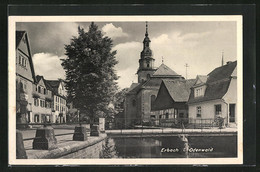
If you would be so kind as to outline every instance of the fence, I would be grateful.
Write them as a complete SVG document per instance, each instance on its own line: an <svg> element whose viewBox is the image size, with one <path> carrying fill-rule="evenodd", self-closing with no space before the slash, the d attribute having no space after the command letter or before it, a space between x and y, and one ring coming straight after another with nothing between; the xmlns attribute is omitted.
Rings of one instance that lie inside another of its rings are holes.
<svg viewBox="0 0 260 172"><path fill-rule="evenodd" d="M165 119L152 119L154 118L148 119L132 118L128 119L122 118L117 118L112 121L106 124L106 129L120 129L125 128L127 129L144 128L167 127L174 128L208 128L219 127L223 127L228 124L227 123L227 119L225 118L185 118Z"/></svg>

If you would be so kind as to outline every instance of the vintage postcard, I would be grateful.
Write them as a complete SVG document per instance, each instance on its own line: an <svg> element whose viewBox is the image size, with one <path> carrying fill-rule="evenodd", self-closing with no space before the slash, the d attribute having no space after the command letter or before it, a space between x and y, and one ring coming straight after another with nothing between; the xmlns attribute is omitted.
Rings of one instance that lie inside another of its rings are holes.
<svg viewBox="0 0 260 172"><path fill-rule="evenodd" d="M10 16L8 33L9 43L9 126L9 165L131 165L152 164L156 165L231 164L243 164L243 108L243 80L242 15L179 16L175 15L149 16Z"/></svg>

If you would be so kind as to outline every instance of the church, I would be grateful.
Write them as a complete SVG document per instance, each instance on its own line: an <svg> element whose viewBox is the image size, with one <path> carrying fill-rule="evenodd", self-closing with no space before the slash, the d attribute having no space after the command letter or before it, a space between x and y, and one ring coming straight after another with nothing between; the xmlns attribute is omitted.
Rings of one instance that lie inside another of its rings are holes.
<svg viewBox="0 0 260 172"><path fill-rule="evenodd" d="M155 68L154 63L155 59L154 59L152 50L150 48L151 41L148 34L148 26L146 22L146 28L145 37L143 41L143 49L140 55L139 63L139 67L137 71L138 79L138 83L132 83L125 97L124 106L124 122L126 128L131 126L136 125L147 122L152 118L162 118L158 111L152 111L153 104L156 98L161 84L163 80L167 79L168 80L181 80L185 81L184 77L178 74L166 65L162 63L158 68Z"/></svg>

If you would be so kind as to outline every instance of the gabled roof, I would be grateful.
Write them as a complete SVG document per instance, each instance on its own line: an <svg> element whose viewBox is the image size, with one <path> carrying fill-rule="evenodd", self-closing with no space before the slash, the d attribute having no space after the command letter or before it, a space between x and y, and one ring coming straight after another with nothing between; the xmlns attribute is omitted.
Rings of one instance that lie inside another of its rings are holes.
<svg viewBox="0 0 260 172"><path fill-rule="evenodd" d="M236 68L237 63L236 61L234 62L230 62L230 63L223 66L217 68L208 74L208 78L206 84L206 88L205 93L203 97L194 97L194 88L191 89L191 91L188 103L194 103L212 100L221 99L225 95L228 90L231 79L231 76L233 72Z"/></svg>
<svg viewBox="0 0 260 172"><path fill-rule="evenodd" d="M17 48L23 37L26 32L24 31L16 31L16 48Z"/></svg>
<svg viewBox="0 0 260 172"><path fill-rule="evenodd" d="M204 75L199 75L197 76L199 80L203 83L206 83L208 76Z"/></svg>
<svg viewBox="0 0 260 172"><path fill-rule="evenodd" d="M165 85L171 97L174 101L175 102L187 102L189 98L190 93L190 89L195 82L197 80L193 79L188 79L190 80L163 80L163 82Z"/></svg>
<svg viewBox="0 0 260 172"><path fill-rule="evenodd" d="M159 77L168 76L168 77L172 76L176 77L177 75L177 77L182 76L178 74L174 71L164 64L161 64L157 70L156 70L152 76L155 77Z"/></svg>
<svg viewBox="0 0 260 172"><path fill-rule="evenodd" d="M194 87L198 87L206 84L208 76L206 75L197 75L196 80L193 86Z"/></svg>
<svg viewBox="0 0 260 172"><path fill-rule="evenodd" d="M23 37L25 36L27 43L29 56L28 60L29 59L30 66L32 74L32 77L35 83L36 80L35 71L34 72L34 67L32 59L31 51L29 41L28 36L26 31L16 31L16 51Z"/></svg>
<svg viewBox="0 0 260 172"><path fill-rule="evenodd" d="M54 94L64 98L65 100L66 98L66 97L58 93L58 88L61 82L64 82L61 80L46 80L46 82L48 86L52 91Z"/></svg>
<svg viewBox="0 0 260 172"><path fill-rule="evenodd" d="M36 78L36 84L38 84L41 79L42 79L45 85L48 90L52 91L52 89L47 81L48 80L45 80L43 76L37 75Z"/></svg>
<svg viewBox="0 0 260 172"><path fill-rule="evenodd" d="M58 80L46 80L51 87L54 88L58 88L60 83L60 81Z"/></svg>

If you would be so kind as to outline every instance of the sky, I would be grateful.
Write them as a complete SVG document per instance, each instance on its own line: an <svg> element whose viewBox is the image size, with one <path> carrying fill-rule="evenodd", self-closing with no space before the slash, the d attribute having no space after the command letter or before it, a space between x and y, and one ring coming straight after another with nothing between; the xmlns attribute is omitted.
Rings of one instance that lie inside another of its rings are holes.
<svg viewBox="0 0 260 172"><path fill-rule="evenodd" d="M211 72L214 68L221 66L222 51L224 58L224 62L237 60L237 41L236 22L228 21L204 21L206 22L197 21L157 22L148 22L148 31L151 42L150 46L155 60L155 67L159 67L162 63L162 57L165 64L177 73L186 78L186 69L185 64L188 63L187 72L187 78L190 79L196 78L197 75L206 75ZM31 51L36 75L42 75L47 79L55 79L60 78L65 79L65 72L61 65L61 59L66 59L64 45L69 44L72 37L78 35L77 30L78 26L83 27L87 32L90 22L18 22L16 25L16 30L24 30L28 33ZM104 35L113 39L113 50L117 50L116 58L119 62L115 67L118 76L120 76L118 84L121 89L128 87L134 82L137 82L137 76L138 62L143 46L142 42L144 38L145 30L145 21L141 22L95 22Z"/></svg>

